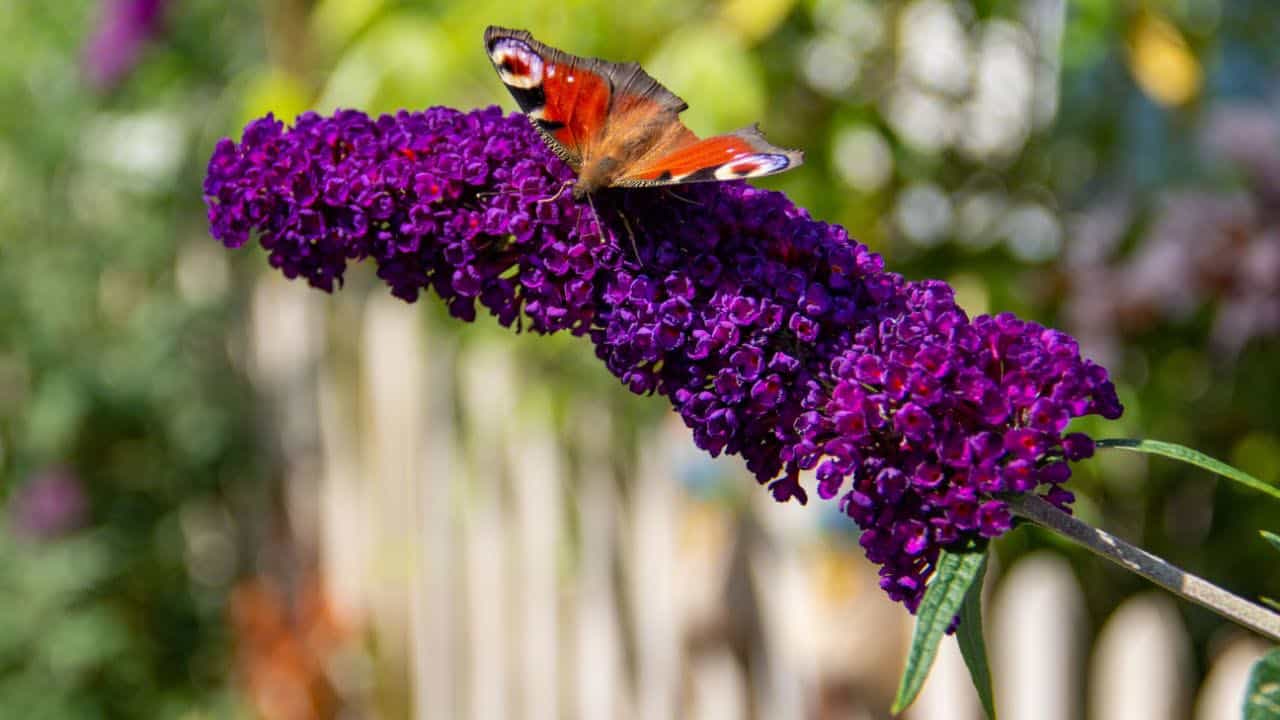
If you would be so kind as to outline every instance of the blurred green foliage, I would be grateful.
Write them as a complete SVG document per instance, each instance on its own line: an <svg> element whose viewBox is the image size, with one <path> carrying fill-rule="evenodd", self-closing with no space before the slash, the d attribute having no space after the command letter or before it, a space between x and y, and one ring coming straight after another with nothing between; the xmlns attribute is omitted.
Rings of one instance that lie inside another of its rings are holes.
<svg viewBox="0 0 1280 720"><path fill-rule="evenodd" d="M189 3L171 19L163 39L113 93L99 95L81 79L79 50L97 17L91 2L7 4L0 12L0 34L7 38L0 63L0 315L0 478L12 499L0 538L4 567L0 637L0 713L14 718L165 717L230 708L225 681L230 662L223 600L237 560L237 533L249 533L248 525L228 530L227 568L215 577L192 572L190 539L202 516L270 496L268 454L257 431L255 398L228 353L244 303L219 253L192 269L206 243L199 189L210 141L206 122L224 108L223 90L236 68L258 56L244 41L253 34L255 8L249 3ZM58 508L24 500L22 493L51 466L69 467L87 501L86 527L61 539L43 533ZM16 525L34 526L30 533L9 532Z"/></svg>
<svg viewBox="0 0 1280 720"><path fill-rule="evenodd" d="M1071 315L1082 277L1157 245L1165 194L1174 188L1209 198L1244 192L1256 205L1243 232L1255 242L1277 242L1280 207L1255 176L1206 149L1202 137L1216 111L1246 102L1274 111L1280 98L1280 6L1270 0L1167 0L1139 3L984 0L949 4L842 0L551 2L340 0L174 0L130 72L115 87L95 89L85 81L81 50L104 10L86 0L0 5L0 368L0 479L12 494L52 466L70 468L88 498L85 526L57 539L0 530L0 555L7 569L0 599L0 706L20 717L159 717L235 713L225 604L229 585L246 571L277 504L279 462L243 365L246 286L266 266L259 251L226 256L206 237L199 188L212 143L258 115L353 107L372 113L436 105L511 104L480 50L486 24L529 28L542 40L575 53L639 61L691 104L686 122L703 135L759 121L777 144L806 150L806 167L760 184L785 190L818 217L846 225L906 276L949 279L973 313L1003 310L1110 341L1107 359L1129 409L1123 422L1089 427L1097 435L1144 435L1187 444L1275 482L1280 461L1280 346L1275 329L1256 332L1230 352L1208 341L1231 284L1188 294L1189 308L1117 308L1102 331ZM1280 578L1256 530L1280 527L1278 509L1189 467L1108 454L1078 472L1081 513L1242 594L1280 596ZM516 345L562 398L613 386L581 342L522 338ZM1034 81L1020 120L1004 135L982 118L980 57L990 48L997 89L1026 80L1000 73L1023 67ZM1119 199L1129 208L1112 245L1093 266L1069 262L1083 218ZM1092 558L1074 556L1098 618L1143 583ZM958 80L927 54L913 66L911 46L956 42L970 64ZM634 399L610 389L633 422L650 422L662 404ZM1001 545L1008 556L1053 540L1019 532ZM213 533L222 561L211 568L193 539ZM1206 642L1219 621L1189 608L1198 641ZM15 500L9 525L25 521Z"/></svg>

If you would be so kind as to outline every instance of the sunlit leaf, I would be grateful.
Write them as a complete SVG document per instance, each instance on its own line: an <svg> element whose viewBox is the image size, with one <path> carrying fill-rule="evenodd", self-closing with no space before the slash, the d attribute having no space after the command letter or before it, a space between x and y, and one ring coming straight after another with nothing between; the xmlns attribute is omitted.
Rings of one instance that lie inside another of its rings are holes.
<svg viewBox="0 0 1280 720"><path fill-rule="evenodd" d="M1150 98L1164 106L1184 105L1198 95L1202 82L1202 70L1198 60L1176 26L1160 15L1149 12L1137 14L1130 32L1128 60L1135 81Z"/></svg>
<svg viewBox="0 0 1280 720"><path fill-rule="evenodd" d="M258 70L249 80L244 92L244 97L240 114L242 124L269 113L274 113L277 119L290 124L295 117L310 107L311 98L308 90L298 78L280 69L275 69L264 72Z"/></svg>
<svg viewBox="0 0 1280 720"><path fill-rule="evenodd" d="M1265 540L1273 546L1276 550L1280 551L1280 535L1264 530L1259 532Z"/></svg>
<svg viewBox="0 0 1280 720"><path fill-rule="evenodd" d="M982 604L982 596L987 560L987 553L981 553L982 561L963 601L960 625L957 630L957 638L958 644L976 690L989 719L993 720L997 718L989 664L983 632Z"/></svg>
<svg viewBox="0 0 1280 720"><path fill-rule="evenodd" d="M1265 540L1280 552L1280 535L1264 530L1259 532ZM1268 597L1261 597L1260 602L1274 610L1280 612L1280 602Z"/></svg>
<svg viewBox="0 0 1280 720"><path fill-rule="evenodd" d="M385 0L321 0L310 14L309 22L313 37L327 49L337 49L347 44L380 13L386 4Z"/></svg>
<svg viewBox="0 0 1280 720"><path fill-rule="evenodd" d="M721 7L721 14L725 21L751 42L769 34L781 23L796 4L795 0L727 0Z"/></svg>
<svg viewBox="0 0 1280 720"><path fill-rule="evenodd" d="M1111 448L1124 449L1167 457L1194 465L1276 498L1280 500L1280 488L1266 483L1234 467L1187 447L1173 443L1159 441L1123 438L1101 439L1097 443L1098 448Z"/></svg>
<svg viewBox="0 0 1280 720"><path fill-rule="evenodd" d="M927 588L917 613L917 620L906 664L891 711L898 714L913 703L927 678L942 638L965 601L966 595L985 565L986 553L949 553L944 551L939 557L936 571Z"/></svg>
<svg viewBox="0 0 1280 720"><path fill-rule="evenodd" d="M505 97L500 83L490 76L479 48L479 29L471 53L460 57L455 42L428 15L402 10L379 18L341 55L315 106L324 113L340 107L357 107L370 112L393 112L400 108L421 106L426 103L467 105L466 98L476 92L475 88L455 82L461 67L475 65L486 72L482 76L486 81L484 96L496 101Z"/></svg>

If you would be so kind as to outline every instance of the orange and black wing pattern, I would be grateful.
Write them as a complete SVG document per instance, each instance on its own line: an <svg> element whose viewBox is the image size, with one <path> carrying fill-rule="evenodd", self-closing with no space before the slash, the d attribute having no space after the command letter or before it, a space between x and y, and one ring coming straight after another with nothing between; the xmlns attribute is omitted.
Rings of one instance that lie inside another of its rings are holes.
<svg viewBox="0 0 1280 720"><path fill-rule="evenodd" d="M618 63L572 55L536 41L528 32L490 26L485 33L485 48L502 81L554 151L580 174L580 182L592 189L605 185L640 186L743 179L781 172L802 164L803 154L771 145L755 126L701 140L677 118L688 104L651 77L636 63Z"/></svg>
<svg viewBox="0 0 1280 720"><path fill-rule="evenodd" d="M638 162L614 182L620 186L637 186L678 184L709 181L727 181L771 175L796 167L803 162L803 152L780 148L769 143L755 125L731 133L693 141L674 147L659 147Z"/></svg>
<svg viewBox="0 0 1280 720"><path fill-rule="evenodd" d="M494 67L523 112L527 114L561 157L577 168L605 138L611 123L617 128L620 119L643 107L652 112L668 112L673 115L686 107L685 103L650 77L635 63L614 63L599 59L574 56L536 41L528 32L491 26L485 32L485 46Z"/></svg>

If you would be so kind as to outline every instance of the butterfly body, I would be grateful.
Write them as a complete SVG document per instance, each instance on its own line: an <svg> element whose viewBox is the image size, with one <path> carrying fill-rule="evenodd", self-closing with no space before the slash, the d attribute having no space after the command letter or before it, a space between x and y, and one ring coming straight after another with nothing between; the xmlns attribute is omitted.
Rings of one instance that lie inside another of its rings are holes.
<svg viewBox="0 0 1280 720"><path fill-rule="evenodd" d="M741 179L772 174L800 165L804 156L800 152L778 148L768 143L755 126L701 140L677 118L688 104L644 72L637 63L618 63L576 56L539 43L527 32L490 26L485 33L486 50L506 87L549 145L578 175L572 194L579 199L607 187L632 187Z"/></svg>

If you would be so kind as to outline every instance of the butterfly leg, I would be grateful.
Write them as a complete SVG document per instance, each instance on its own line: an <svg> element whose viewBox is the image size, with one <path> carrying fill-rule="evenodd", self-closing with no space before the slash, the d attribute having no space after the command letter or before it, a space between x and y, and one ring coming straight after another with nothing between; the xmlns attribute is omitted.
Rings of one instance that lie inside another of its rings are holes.
<svg viewBox="0 0 1280 720"><path fill-rule="evenodd" d="M680 195L674 191L667 187L663 187L662 190L671 197L685 203L697 206L702 206L703 204Z"/></svg>
<svg viewBox="0 0 1280 720"><path fill-rule="evenodd" d="M643 264L639 252L635 236L625 214L618 208L618 216L622 221L627 232L637 262ZM586 198L597 225L597 228L603 238L605 227L600 218L591 194L586 194Z"/></svg>
<svg viewBox="0 0 1280 720"><path fill-rule="evenodd" d="M622 221L627 232L633 252L638 263L643 266L643 261L640 255L635 235L625 213L619 210L618 216Z"/></svg>

